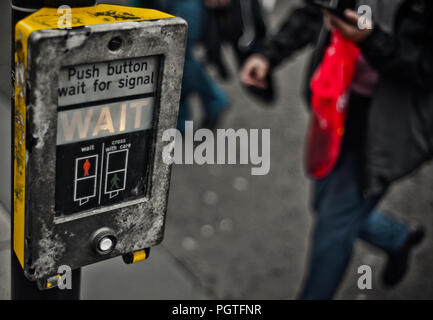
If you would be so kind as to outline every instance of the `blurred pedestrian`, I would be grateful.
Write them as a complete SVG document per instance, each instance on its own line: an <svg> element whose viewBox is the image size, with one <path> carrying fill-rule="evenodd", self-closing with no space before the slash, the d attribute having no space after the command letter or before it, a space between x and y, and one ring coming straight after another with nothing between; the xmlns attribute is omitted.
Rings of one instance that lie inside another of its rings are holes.
<svg viewBox="0 0 433 320"><path fill-rule="evenodd" d="M229 44L233 49L238 66L241 67L247 58L257 49L257 45L264 40L266 33L266 27L264 19L264 11L260 0L231 0L225 7L216 7L212 5L208 9L207 35L203 41L207 50L207 62L216 66L222 79L229 79L229 73L223 61L221 52L223 44Z"/></svg>
<svg viewBox="0 0 433 320"><path fill-rule="evenodd" d="M230 3L223 7L218 7L212 6L208 7L207 31L205 39L203 41L206 52L207 63L215 67L221 79L226 80L230 79L231 74L226 62L223 58L222 50L223 44L227 45L232 48L238 69L242 67L245 61L252 53L256 52L260 43L266 38L267 28L265 21L266 12L262 4L262 0L231 0ZM249 93L260 100L266 102L273 102L274 96L273 85L267 89L259 89L251 87L247 87Z"/></svg>
<svg viewBox="0 0 433 320"><path fill-rule="evenodd" d="M385 215L376 208L392 182L412 172L433 156L433 54L433 27L432 2L427 0L360 0L356 6L367 5L372 9L374 21L366 21L353 10L345 10L344 19L320 9L309 1L294 10L276 35L268 39L259 51L246 62L241 73L241 79L245 84L261 88L267 88L266 80L269 73L284 60L309 44L314 44L315 48L307 76L306 96L312 111L312 118L307 149L307 164L310 174L314 179L313 204L317 214L313 238L310 266L300 299L329 299L334 296L352 255L353 245L356 238L360 238L385 251L388 257L382 276L383 283L391 287L401 281L406 272L411 251L424 237L423 227L403 224Z"/></svg>
<svg viewBox="0 0 433 320"><path fill-rule="evenodd" d="M177 16L184 18L188 24L188 36L181 96L179 111L178 129L184 133L185 127L185 121L191 120L189 101L190 97L195 93L199 96L205 112L202 127L214 129L218 123L222 114L228 106L229 101L225 94L217 87L207 73L204 67L197 60L194 56L193 50L196 44L206 36L207 11L205 7L214 8L227 6L231 0L162 0L162 1L150 3L156 8ZM149 8L149 2L136 0L134 4Z"/></svg>

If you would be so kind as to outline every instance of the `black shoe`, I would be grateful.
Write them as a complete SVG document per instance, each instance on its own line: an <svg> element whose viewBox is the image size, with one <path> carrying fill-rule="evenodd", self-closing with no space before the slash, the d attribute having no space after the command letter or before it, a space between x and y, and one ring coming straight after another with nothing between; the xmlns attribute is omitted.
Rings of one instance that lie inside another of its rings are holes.
<svg viewBox="0 0 433 320"><path fill-rule="evenodd" d="M422 242L425 236L425 229L421 226L413 226L409 232L408 237L406 241L402 247L396 252L388 254L388 260L382 275L382 280L384 284L388 287L392 287L396 285L401 282L407 272L411 250Z"/></svg>

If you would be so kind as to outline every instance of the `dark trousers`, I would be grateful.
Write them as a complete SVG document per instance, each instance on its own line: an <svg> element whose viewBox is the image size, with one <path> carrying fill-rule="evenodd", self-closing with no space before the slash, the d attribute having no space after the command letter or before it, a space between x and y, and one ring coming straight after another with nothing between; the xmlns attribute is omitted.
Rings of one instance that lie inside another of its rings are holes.
<svg viewBox="0 0 433 320"><path fill-rule="evenodd" d="M352 255L354 241L359 238L387 252L397 251L404 243L408 234L408 227L384 215L375 209L381 197L367 199L363 197L361 187L362 135L359 130L364 130L363 124L358 123L363 120L368 109L367 100L363 99L353 99L350 105L352 113L348 117L347 127L348 132L338 164L331 174L325 178L314 182L313 205L317 215L314 229L311 259L304 289L299 298L304 299L315 299L319 300L332 299L344 274ZM350 125L355 131L349 131ZM359 121L355 125L353 121Z"/></svg>
<svg viewBox="0 0 433 320"><path fill-rule="evenodd" d="M228 103L228 99L225 95L214 83L200 62L195 59L193 55L193 48L205 34L207 13L203 0L165 0L168 12L174 15L184 18L188 23L188 38L186 52L179 113L178 125L178 129L183 132L185 131L185 121L191 120L189 100L192 94L197 94L200 99L203 106L206 118L212 118L217 116L221 111L225 109Z"/></svg>

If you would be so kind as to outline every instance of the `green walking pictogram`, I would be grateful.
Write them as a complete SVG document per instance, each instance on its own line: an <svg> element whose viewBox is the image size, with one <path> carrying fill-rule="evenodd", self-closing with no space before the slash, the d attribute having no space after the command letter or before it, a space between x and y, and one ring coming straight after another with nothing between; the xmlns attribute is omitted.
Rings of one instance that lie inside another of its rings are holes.
<svg viewBox="0 0 433 320"><path fill-rule="evenodd" d="M119 185L120 179L116 173L111 180L111 185L110 189L113 190L121 189L121 187Z"/></svg>

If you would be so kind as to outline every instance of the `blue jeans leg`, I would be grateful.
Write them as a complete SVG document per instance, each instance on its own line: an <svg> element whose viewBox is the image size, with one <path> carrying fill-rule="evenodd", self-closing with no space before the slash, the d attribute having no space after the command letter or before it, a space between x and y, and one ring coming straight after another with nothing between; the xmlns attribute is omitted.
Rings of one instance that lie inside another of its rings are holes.
<svg viewBox="0 0 433 320"><path fill-rule="evenodd" d="M312 299L319 300L332 299L343 276L352 255L354 240L362 234L366 240L382 249L399 248L406 238L407 232L402 225L378 213L371 216L381 197L366 200L362 195L359 177L359 153L346 150L342 154L338 165L329 176L315 183L314 206L317 214L316 223L313 235L313 242L310 266L304 289L300 297L302 299Z"/></svg>
<svg viewBox="0 0 433 320"><path fill-rule="evenodd" d="M359 234L359 238L376 247L390 253L394 252L401 248L406 240L409 233L409 229L408 226L386 216L376 209L369 216Z"/></svg>
<svg viewBox="0 0 433 320"><path fill-rule="evenodd" d="M198 94L205 110L206 117L211 117L215 116L225 108L228 102L227 98L217 86L212 81L201 64L194 58L192 51L194 47L201 39L204 35L204 31L206 28L206 10L202 0L169 0L168 5L170 13L184 18L188 23L188 39L186 51L183 81L178 124L178 128L182 130L185 121L190 119L188 100L193 93Z"/></svg>

